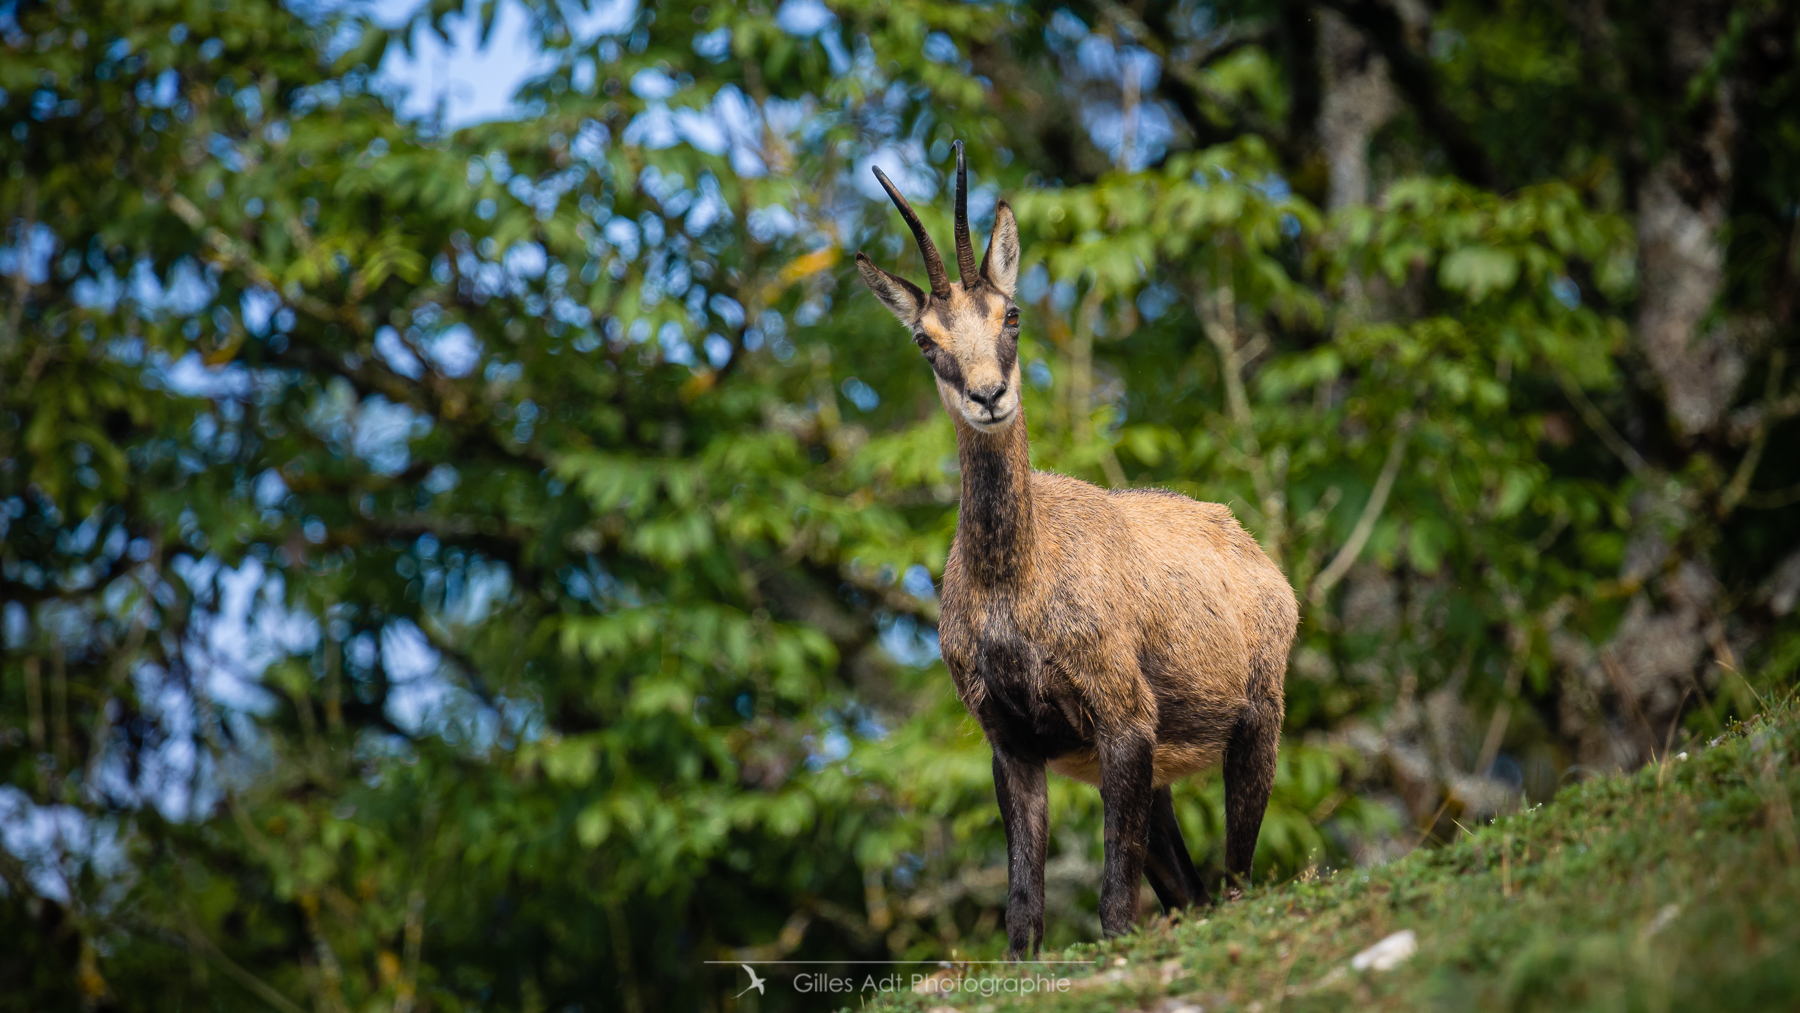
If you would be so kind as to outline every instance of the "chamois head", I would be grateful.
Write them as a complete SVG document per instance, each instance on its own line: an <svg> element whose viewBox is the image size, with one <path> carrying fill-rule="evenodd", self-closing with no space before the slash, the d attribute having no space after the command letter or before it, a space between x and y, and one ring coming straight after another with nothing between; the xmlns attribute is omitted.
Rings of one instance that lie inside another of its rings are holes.
<svg viewBox="0 0 1800 1013"><path fill-rule="evenodd" d="M873 171L912 230L924 260L930 285L929 293L878 267L861 251L856 258L860 274L874 293L912 332L915 341L933 367L941 399L949 411L960 414L972 427L985 432L1000 432L1019 418L1020 378L1017 357L1019 311L1014 299L1021 251L1017 224L1006 202L997 203L993 233L979 268L975 263L967 218L966 170L962 142L956 142L955 240L960 283L950 283L943 260L908 203L878 166Z"/></svg>

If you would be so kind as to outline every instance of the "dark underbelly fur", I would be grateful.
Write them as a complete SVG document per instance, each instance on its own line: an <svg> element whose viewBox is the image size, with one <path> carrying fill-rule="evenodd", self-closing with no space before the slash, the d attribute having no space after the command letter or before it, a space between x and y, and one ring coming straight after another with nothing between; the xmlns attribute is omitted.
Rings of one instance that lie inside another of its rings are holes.
<svg viewBox="0 0 1800 1013"><path fill-rule="evenodd" d="M988 634L978 640L974 654L974 674L985 689L977 718L990 741L1016 755L1041 762L1094 746L1092 723L1082 702L1071 692L1035 692L1036 675L1043 661L1031 644L1012 633Z"/></svg>
<svg viewBox="0 0 1800 1013"><path fill-rule="evenodd" d="M1041 667L1056 663L1043 657L1032 644L1016 634L990 629L975 644L973 674L985 690L976 717L990 741L1021 758L1044 762L1096 747L1094 725L1089 709L1067 679L1038 679ZM1178 692L1162 677L1156 659L1145 657L1139 661L1158 702L1157 741L1224 745L1243 707L1243 702ZM1034 688L1048 681L1047 693Z"/></svg>

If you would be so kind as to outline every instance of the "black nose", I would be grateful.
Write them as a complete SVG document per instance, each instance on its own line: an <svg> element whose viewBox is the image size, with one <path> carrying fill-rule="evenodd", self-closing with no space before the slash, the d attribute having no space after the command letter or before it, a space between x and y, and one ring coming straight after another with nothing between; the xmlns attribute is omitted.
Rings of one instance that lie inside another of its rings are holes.
<svg viewBox="0 0 1800 1013"><path fill-rule="evenodd" d="M1002 382L985 389L969 389L969 397L984 407L992 414L999 400L1007 391L1007 384Z"/></svg>

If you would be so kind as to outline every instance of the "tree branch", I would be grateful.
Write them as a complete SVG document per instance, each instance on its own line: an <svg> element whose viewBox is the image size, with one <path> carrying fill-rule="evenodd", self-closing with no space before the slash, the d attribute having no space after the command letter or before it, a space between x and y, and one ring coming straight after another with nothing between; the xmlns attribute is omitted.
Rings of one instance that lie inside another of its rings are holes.
<svg viewBox="0 0 1800 1013"><path fill-rule="evenodd" d="M1309 601L1315 605L1321 604L1328 593L1343 577L1354 563L1367 542L1391 492L1404 456L1404 449L1410 426L1410 420L1403 420L1396 431L1386 459L1371 494L1348 540L1338 554L1313 583L1308 595Z"/></svg>
<svg viewBox="0 0 1800 1013"><path fill-rule="evenodd" d="M1500 189L1500 181L1487 155L1455 113L1442 103L1434 71L1428 59L1414 50L1406 41L1407 28L1396 8L1380 0L1325 0L1326 5L1338 11L1369 38L1387 62L1390 78L1416 111L1427 134L1435 138L1444 150L1453 170L1465 180L1490 189Z"/></svg>
<svg viewBox="0 0 1800 1013"><path fill-rule="evenodd" d="M4 369L21 342L19 332L30 286L26 264L31 234L34 230L37 194L35 176L28 176L23 184L24 190L18 233L16 271L13 281L13 297L7 310L4 343L0 345L0 379L4 379Z"/></svg>
<svg viewBox="0 0 1800 1013"><path fill-rule="evenodd" d="M1555 369L1559 383L1586 423L1633 474L1642 477L1648 470L1648 464L1638 451L1629 445L1592 402L1568 372L1557 365Z"/></svg>
<svg viewBox="0 0 1800 1013"><path fill-rule="evenodd" d="M227 957L198 927L194 926L185 938L164 932L165 938L179 940L197 948L231 978L268 1004L285 1013L306 1013L306 1011L260 978Z"/></svg>
<svg viewBox="0 0 1800 1013"><path fill-rule="evenodd" d="M1785 365L1785 350L1778 348L1772 353L1765 393L1765 403L1756 423L1755 433L1750 447L1741 461L1721 498L1719 514L1722 518L1729 515L1739 504L1746 501L1750 485L1772 429L1800 409L1800 396L1777 401Z"/></svg>
<svg viewBox="0 0 1800 1013"><path fill-rule="evenodd" d="M1238 109L1237 124L1219 127L1207 107L1226 108L1227 104L1215 93L1201 74L1207 66L1249 45L1268 45L1276 39L1275 29L1260 26L1227 28L1217 42L1188 57L1174 54L1164 42L1178 37L1162 6L1154 5L1141 17L1136 11L1114 0L1100 0L1094 13L1130 37L1130 41L1158 57L1164 68L1154 92L1168 100L1180 114L1200 147L1223 143L1244 132L1261 135L1278 149L1287 150L1290 139L1273 125Z"/></svg>
<svg viewBox="0 0 1800 1013"><path fill-rule="evenodd" d="M1260 334L1240 347L1233 288L1223 284L1210 300L1203 295L1195 297L1194 303L1204 331L1220 356L1221 374L1226 389L1228 409L1234 428L1238 431L1250 475L1258 497L1257 509L1262 513L1264 532L1263 547L1279 568L1282 564L1282 546L1285 539L1285 494L1271 474L1255 436L1254 420L1249 408L1242 374L1244 365L1261 353L1267 346L1267 339ZM1278 470L1285 471L1285 465L1278 465Z"/></svg>

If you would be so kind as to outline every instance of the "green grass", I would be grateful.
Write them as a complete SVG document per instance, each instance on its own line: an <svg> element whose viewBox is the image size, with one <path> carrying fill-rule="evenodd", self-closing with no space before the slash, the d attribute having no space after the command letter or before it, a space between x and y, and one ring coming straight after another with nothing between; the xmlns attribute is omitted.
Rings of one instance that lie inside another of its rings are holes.
<svg viewBox="0 0 1800 1013"><path fill-rule="evenodd" d="M1629 775L1596 779L1567 788L1554 800L1381 868L1344 871L1329 879L1258 889L1239 902L1197 912L1173 926L1161 919L1131 936L1044 955L1094 961L1057 972L1071 979L1068 992L1052 996L891 994L868 1008L888 1010L1056 1011L1177 1010L1197 1005L1208 1013L1343 1010L1800 1010L1800 858L1795 811L1800 805L1800 716L1791 702L1733 729L1723 740ZM1349 970L1352 955L1404 928L1417 932L1417 955L1386 972ZM972 979L1019 976L1019 969L972 968Z"/></svg>

